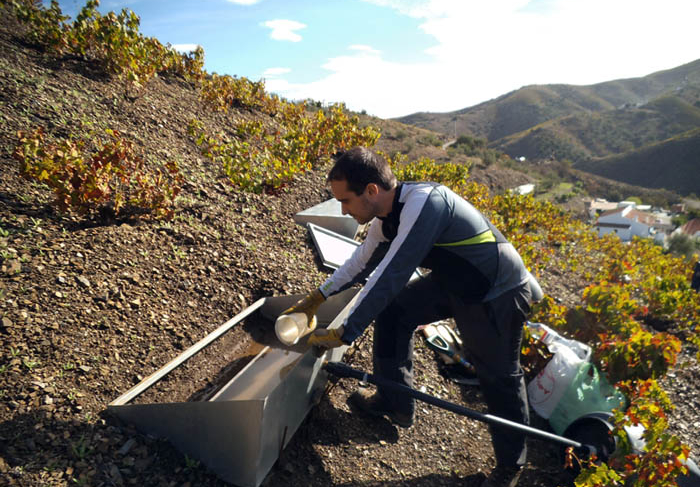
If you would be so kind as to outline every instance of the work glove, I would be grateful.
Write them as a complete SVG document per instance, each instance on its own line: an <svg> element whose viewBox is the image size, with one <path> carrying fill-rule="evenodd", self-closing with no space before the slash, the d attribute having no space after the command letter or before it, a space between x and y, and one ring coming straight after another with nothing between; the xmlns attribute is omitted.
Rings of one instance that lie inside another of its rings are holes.
<svg viewBox="0 0 700 487"><path fill-rule="evenodd" d="M303 313L307 316L308 330L315 330L317 323L317 319L315 315L319 307L325 300L325 298L321 292L317 288L299 301L294 305L283 312L282 314L289 314L298 312Z"/></svg>
<svg viewBox="0 0 700 487"><path fill-rule="evenodd" d="M328 349L339 347L345 345L341 338L344 332L344 328L341 324L341 327L330 329L321 328L314 331L309 337L307 343L312 346Z"/></svg>

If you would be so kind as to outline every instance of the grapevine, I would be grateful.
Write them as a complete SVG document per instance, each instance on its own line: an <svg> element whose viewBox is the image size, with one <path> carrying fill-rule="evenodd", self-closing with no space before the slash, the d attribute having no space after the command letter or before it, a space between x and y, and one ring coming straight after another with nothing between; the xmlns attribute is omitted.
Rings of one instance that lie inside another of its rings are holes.
<svg viewBox="0 0 700 487"><path fill-rule="evenodd" d="M21 132L13 156L20 164L20 174L25 178L43 183L54 191L55 199L54 204L61 212L74 211L80 214L97 213L118 215L122 213L141 213L157 218L172 218L174 201L183 183L183 178L176 163L172 160L152 169L147 168L143 159L134 152L132 143L113 130L106 130L107 142L98 141L98 148L92 152L87 149L87 139L71 137L55 143L47 141L43 129L39 128L30 133Z"/></svg>

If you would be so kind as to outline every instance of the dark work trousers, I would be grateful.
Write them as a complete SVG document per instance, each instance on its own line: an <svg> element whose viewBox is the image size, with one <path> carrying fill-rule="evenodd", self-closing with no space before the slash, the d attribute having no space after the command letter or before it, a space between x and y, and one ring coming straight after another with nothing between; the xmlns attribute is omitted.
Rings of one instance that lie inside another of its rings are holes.
<svg viewBox="0 0 700 487"><path fill-rule="evenodd" d="M377 318L374 327L373 364L374 374L413 387L413 333L418 326L453 317L457 325L467 353L477 372L482 392L490 414L524 424L529 424L529 415L524 377L520 364L521 344L523 327L530 309L529 304L531 297L529 286L524 284L488 302L475 304L467 303L441 288L429 273L407 285ZM508 428L489 426L497 464L503 466L524 465L526 458L525 436ZM379 389L381 396L399 412L414 414L415 400L409 396L393 394Z"/></svg>
<svg viewBox="0 0 700 487"><path fill-rule="evenodd" d="M695 265L693 275L691 281L691 288L699 292L700 292L700 261L698 261Z"/></svg>

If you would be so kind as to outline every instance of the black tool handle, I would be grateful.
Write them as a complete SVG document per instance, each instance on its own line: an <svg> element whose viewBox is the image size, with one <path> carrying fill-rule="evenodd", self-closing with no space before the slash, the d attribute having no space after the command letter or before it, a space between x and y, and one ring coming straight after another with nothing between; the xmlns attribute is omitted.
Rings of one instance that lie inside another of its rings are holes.
<svg viewBox="0 0 700 487"><path fill-rule="evenodd" d="M479 412L465 407L421 392L394 381L388 380L353 368L342 362L325 362L323 367L328 373L343 378L353 378L379 386L396 392L410 395L416 399L455 413L483 422L516 430L533 437L556 442L570 447L588 449L589 454L596 454L596 448L590 445L584 445L573 440L496 416Z"/></svg>

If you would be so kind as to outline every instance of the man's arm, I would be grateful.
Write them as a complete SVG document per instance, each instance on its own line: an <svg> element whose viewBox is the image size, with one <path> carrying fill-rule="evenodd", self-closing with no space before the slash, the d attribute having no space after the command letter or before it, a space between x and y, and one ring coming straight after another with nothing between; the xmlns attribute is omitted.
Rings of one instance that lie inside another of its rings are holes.
<svg viewBox="0 0 700 487"><path fill-rule="evenodd" d="M360 293L354 306L346 318L342 340L347 343L354 341L377 315L384 309L406 284L414 271L421 263L449 222L450 213L443 196L427 185L418 190L406 200L401 214L398 231L386 254Z"/></svg>
<svg viewBox="0 0 700 487"><path fill-rule="evenodd" d="M367 236L364 241L353 253L350 258L329 277L319 288L321 292L326 298L344 290L356 283L363 281L370 273L386 253L388 246L381 230L381 221L374 219L371 224Z"/></svg>

